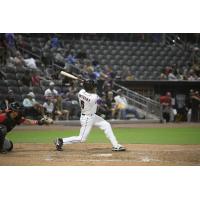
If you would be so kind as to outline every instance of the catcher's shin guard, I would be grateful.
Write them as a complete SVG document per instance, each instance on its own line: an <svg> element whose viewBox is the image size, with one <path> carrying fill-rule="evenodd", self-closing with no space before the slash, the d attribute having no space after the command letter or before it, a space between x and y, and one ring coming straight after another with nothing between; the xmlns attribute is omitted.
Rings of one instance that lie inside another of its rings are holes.
<svg viewBox="0 0 200 200"><path fill-rule="evenodd" d="M3 152L4 150L3 146L4 146L5 137L7 132L7 128L4 126L0 126L0 152Z"/></svg>

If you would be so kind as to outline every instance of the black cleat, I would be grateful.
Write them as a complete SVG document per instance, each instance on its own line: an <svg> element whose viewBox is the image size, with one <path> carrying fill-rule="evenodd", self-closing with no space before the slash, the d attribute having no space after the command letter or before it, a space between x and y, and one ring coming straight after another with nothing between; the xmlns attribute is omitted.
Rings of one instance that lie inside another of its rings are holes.
<svg viewBox="0 0 200 200"><path fill-rule="evenodd" d="M5 150L0 150L0 154L7 154L7 151Z"/></svg>
<svg viewBox="0 0 200 200"><path fill-rule="evenodd" d="M126 151L126 148L120 145L116 147L114 147L113 146L112 151Z"/></svg>
<svg viewBox="0 0 200 200"><path fill-rule="evenodd" d="M62 147L63 145L63 139L61 138L57 138L54 143L56 146L56 150L59 151L63 151Z"/></svg>

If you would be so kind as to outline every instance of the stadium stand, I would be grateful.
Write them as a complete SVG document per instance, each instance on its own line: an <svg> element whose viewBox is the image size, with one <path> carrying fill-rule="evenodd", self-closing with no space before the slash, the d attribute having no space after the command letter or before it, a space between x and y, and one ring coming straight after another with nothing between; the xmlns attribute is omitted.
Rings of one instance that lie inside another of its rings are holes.
<svg viewBox="0 0 200 200"><path fill-rule="evenodd" d="M63 82L58 75L60 69L64 69L70 72L81 74L86 77L101 80L109 79L110 81L114 80L171 80L170 77L179 80L199 80L199 68L194 67L196 63L194 63L198 53L193 51L193 45L189 48L185 48L184 44L175 45L169 42L171 35L165 41L156 39L152 36L150 40L147 39L143 40L143 36L135 34L131 41L127 35L120 35L120 36L104 34L76 34L72 35L64 34L67 36L48 34L40 34L36 35L26 34L15 34L17 48L23 57L27 56L35 59L38 72L41 77L40 85L27 87L22 84L21 80L27 68L25 63L23 67L17 66L9 58L6 65L2 67L2 71L5 72L6 80L0 82L1 100L10 88L14 91L16 99L21 100L28 92L32 91L36 94L36 99L42 103L45 101L43 95L51 80L55 83L55 87L60 93L64 92ZM67 102L62 102L66 109Z"/></svg>

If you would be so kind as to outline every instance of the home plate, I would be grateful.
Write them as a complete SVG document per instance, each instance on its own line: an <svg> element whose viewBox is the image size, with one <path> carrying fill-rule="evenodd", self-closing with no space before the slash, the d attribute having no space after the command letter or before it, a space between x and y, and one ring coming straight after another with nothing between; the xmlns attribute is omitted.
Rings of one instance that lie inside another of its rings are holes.
<svg viewBox="0 0 200 200"><path fill-rule="evenodd" d="M94 154L94 156L103 157L111 157L113 155L109 153L110 154Z"/></svg>

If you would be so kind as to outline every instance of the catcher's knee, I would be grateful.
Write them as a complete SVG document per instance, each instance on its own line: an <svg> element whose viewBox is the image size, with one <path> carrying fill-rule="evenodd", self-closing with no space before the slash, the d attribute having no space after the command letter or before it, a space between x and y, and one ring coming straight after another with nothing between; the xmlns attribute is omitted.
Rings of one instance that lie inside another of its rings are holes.
<svg viewBox="0 0 200 200"><path fill-rule="evenodd" d="M0 136L4 136L5 137L7 133L7 128L4 126L0 126Z"/></svg>

